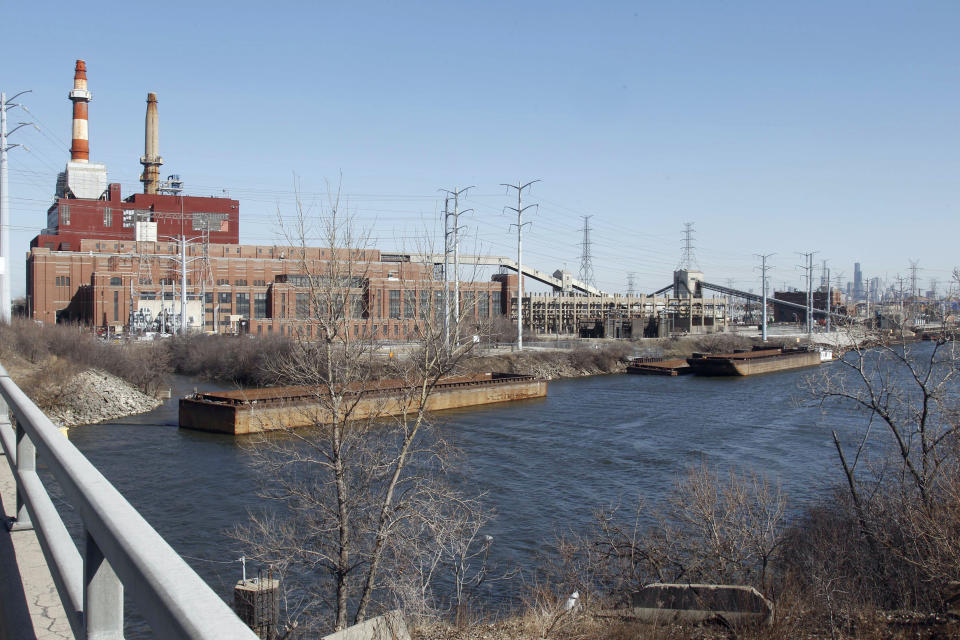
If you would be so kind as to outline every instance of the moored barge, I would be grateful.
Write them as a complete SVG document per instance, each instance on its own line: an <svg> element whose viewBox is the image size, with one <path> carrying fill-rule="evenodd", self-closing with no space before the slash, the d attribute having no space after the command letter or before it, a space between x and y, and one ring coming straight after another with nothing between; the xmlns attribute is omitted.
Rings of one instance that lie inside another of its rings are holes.
<svg viewBox="0 0 960 640"><path fill-rule="evenodd" d="M316 387L279 387L196 393L179 401L179 424L181 428L238 435L321 424L327 420L327 404ZM547 381L526 375L498 373L485 373L443 378L436 385L428 398L426 408L430 411L465 407L547 396ZM415 385L398 380L381 380L347 392L358 400L351 416L355 419L387 417L417 409Z"/></svg>
<svg viewBox="0 0 960 640"><path fill-rule="evenodd" d="M686 361L695 375L708 376L745 376L776 372L819 365L823 359L820 350L804 347L795 348L755 348L755 350L721 354L708 354L696 353Z"/></svg>
<svg viewBox="0 0 960 640"><path fill-rule="evenodd" d="M640 375L651 375L674 376L687 374L692 372L686 360L681 358L679 359L664 359L661 357L647 357L645 358L636 358L631 361L626 368L626 373Z"/></svg>

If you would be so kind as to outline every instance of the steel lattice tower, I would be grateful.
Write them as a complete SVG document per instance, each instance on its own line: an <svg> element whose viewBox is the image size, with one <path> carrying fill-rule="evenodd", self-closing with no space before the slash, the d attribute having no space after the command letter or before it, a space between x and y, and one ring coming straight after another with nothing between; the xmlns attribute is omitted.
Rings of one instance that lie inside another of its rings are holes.
<svg viewBox="0 0 960 640"><path fill-rule="evenodd" d="M680 268L688 271L692 269L696 266L696 262L694 254L693 235L694 237L694 223L689 222L684 224L684 228L683 232L684 240L680 264Z"/></svg>
<svg viewBox="0 0 960 640"><path fill-rule="evenodd" d="M582 249L580 271L580 279L583 283L594 286L594 278L592 260L590 233L592 229L589 225L589 219L593 217L592 215L581 216L584 222L583 227L583 240L581 244Z"/></svg>

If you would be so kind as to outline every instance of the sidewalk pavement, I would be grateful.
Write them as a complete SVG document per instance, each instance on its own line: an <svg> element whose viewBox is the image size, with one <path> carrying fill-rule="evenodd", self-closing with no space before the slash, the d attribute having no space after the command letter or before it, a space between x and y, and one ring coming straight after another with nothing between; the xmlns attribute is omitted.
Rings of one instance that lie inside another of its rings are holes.
<svg viewBox="0 0 960 640"><path fill-rule="evenodd" d="M73 640L73 634L34 530L8 532L4 523L16 513L16 485L6 456L0 453L0 515L6 516L0 524L0 640Z"/></svg>

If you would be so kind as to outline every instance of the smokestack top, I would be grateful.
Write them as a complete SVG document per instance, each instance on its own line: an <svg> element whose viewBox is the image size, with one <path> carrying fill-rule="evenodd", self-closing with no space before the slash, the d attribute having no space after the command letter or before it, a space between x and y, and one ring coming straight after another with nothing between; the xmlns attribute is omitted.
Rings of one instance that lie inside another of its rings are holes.
<svg viewBox="0 0 960 640"><path fill-rule="evenodd" d="M86 66L85 61L77 59L75 69L74 85L68 96L73 103L73 111L71 161L85 163L89 161L88 104L92 97L87 85Z"/></svg>
<svg viewBox="0 0 960 640"><path fill-rule="evenodd" d="M155 93L150 92L147 97L147 105L145 123L145 140L144 155L139 159L144 168L141 179L144 185L144 194L155 194L159 185L159 167L164 163L159 154L159 133L157 97Z"/></svg>

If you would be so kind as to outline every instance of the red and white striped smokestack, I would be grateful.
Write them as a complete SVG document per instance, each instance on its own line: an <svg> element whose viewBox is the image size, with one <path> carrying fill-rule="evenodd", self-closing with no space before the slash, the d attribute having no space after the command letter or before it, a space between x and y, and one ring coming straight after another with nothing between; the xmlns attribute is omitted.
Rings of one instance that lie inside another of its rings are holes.
<svg viewBox="0 0 960 640"><path fill-rule="evenodd" d="M140 161L144 168L141 180L144 184L144 194L156 194L159 183L159 167L164 163L159 154L159 142L157 98L155 93L149 93L147 99L147 107L145 123L145 152Z"/></svg>
<svg viewBox="0 0 960 640"><path fill-rule="evenodd" d="M71 150L71 161L85 163L89 162L88 115L88 103L92 98L87 86L86 66L84 60L76 60L74 87L68 96L73 103L72 145Z"/></svg>

